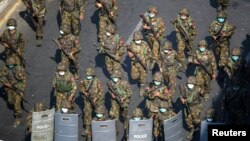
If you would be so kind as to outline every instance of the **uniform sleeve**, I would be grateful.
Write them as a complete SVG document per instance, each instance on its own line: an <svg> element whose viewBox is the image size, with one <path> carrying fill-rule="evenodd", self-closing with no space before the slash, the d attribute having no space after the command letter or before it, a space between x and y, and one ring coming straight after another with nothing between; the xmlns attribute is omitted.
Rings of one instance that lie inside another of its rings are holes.
<svg viewBox="0 0 250 141"><path fill-rule="evenodd" d="M193 40L194 38L195 37L197 33L196 32L196 27L194 22L191 18L191 23L190 27L191 29L190 36Z"/></svg>
<svg viewBox="0 0 250 141"><path fill-rule="evenodd" d="M1 77L0 82L2 84L6 82L4 82L6 79L7 73L4 65L0 70L0 79ZM3 80L2 81L2 79L3 79Z"/></svg>
<svg viewBox="0 0 250 141"><path fill-rule="evenodd" d="M116 0L112 0L112 6L113 4L111 11L112 13L113 11L114 15L118 15L118 1Z"/></svg>
<svg viewBox="0 0 250 141"><path fill-rule="evenodd" d="M126 50L126 49L124 45L124 40L121 36L120 39L118 41L118 53L119 59L121 56L121 59L124 54L125 54Z"/></svg>
<svg viewBox="0 0 250 141"><path fill-rule="evenodd" d="M72 74L70 80L71 78L72 87L73 85L72 95L75 95L76 93L77 88L77 84L75 79L73 75Z"/></svg>
<svg viewBox="0 0 250 141"><path fill-rule="evenodd" d="M86 90L84 83L84 80L82 80L79 85L80 92L85 92Z"/></svg>
<svg viewBox="0 0 250 141"><path fill-rule="evenodd" d="M56 77L56 73L52 81L53 87L56 88L56 82L57 84Z"/></svg>
<svg viewBox="0 0 250 141"><path fill-rule="evenodd" d="M161 37L163 35L166 29L166 27L162 18L159 18L159 29L158 33Z"/></svg>
<svg viewBox="0 0 250 141"><path fill-rule="evenodd" d="M79 11L80 14L84 14L84 8L86 7L87 1L88 0L77 0L77 6L79 10Z"/></svg>
<svg viewBox="0 0 250 141"><path fill-rule="evenodd" d="M97 84L98 94L96 95L98 95L97 100L97 101L105 99L104 98L104 94L103 85L99 79L97 82Z"/></svg>
<svg viewBox="0 0 250 141"><path fill-rule="evenodd" d="M23 56L24 52L24 46L25 42L23 36L23 34L21 33L19 33L18 46L18 48L17 53L18 51L20 55Z"/></svg>
<svg viewBox="0 0 250 141"><path fill-rule="evenodd" d="M32 113L29 113L29 114L26 119L27 129L27 130L31 130L32 126Z"/></svg>
<svg viewBox="0 0 250 141"><path fill-rule="evenodd" d="M227 37L230 37L234 34L235 30L235 26L230 24L228 24L226 25L227 31L223 34L226 34L223 36Z"/></svg>
<svg viewBox="0 0 250 141"><path fill-rule="evenodd" d="M213 21L210 26L209 29L209 34L213 37L215 38L216 37L216 33L213 28L214 28L215 24L215 22Z"/></svg>
<svg viewBox="0 0 250 141"><path fill-rule="evenodd" d="M132 95L132 90L130 85L125 81L123 83L123 88L124 88L126 92L126 96L123 98L127 99L131 97Z"/></svg>
<svg viewBox="0 0 250 141"><path fill-rule="evenodd" d="M212 51L210 51L211 56L209 57L211 57L211 61L212 73L215 75L217 71L217 67L215 57Z"/></svg>
<svg viewBox="0 0 250 141"><path fill-rule="evenodd" d="M73 37L75 38L73 38L75 50L73 52L75 53L81 50L79 39L79 37L75 36Z"/></svg>
<svg viewBox="0 0 250 141"><path fill-rule="evenodd" d="M224 71L226 72L229 77L231 77L232 74L231 69L231 62L229 57L227 60L228 61L224 63L226 63L224 67Z"/></svg>

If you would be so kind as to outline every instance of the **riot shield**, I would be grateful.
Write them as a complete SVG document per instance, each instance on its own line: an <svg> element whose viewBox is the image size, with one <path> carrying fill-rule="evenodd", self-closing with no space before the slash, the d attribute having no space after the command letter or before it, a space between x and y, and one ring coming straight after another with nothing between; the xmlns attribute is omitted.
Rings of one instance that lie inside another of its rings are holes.
<svg viewBox="0 0 250 141"><path fill-rule="evenodd" d="M152 141L152 133L153 123L152 119L147 119L143 120L130 120L129 125L129 141Z"/></svg>
<svg viewBox="0 0 250 141"><path fill-rule="evenodd" d="M212 122L208 122L205 120L201 122L200 133L200 141L208 141L208 125L212 125L216 124L217 125L221 125L225 123Z"/></svg>
<svg viewBox="0 0 250 141"><path fill-rule="evenodd" d="M183 124L182 111L180 111L177 115L169 119L163 121L164 133L164 137L165 141L182 141L184 139L183 136Z"/></svg>
<svg viewBox="0 0 250 141"><path fill-rule="evenodd" d="M78 141L78 114L68 114L56 113L55 116L55 141Z"/></svg>
<svg viewBox="0 0 250 141"><path fill-rule="evenodd" d="M116 121L114 120L108 120L104 121L92 121L92 141L115 141L117 140L116 131Z"/></svg>
<svg viewBox="0 0 250 141"><path fill-rule="evenodd" d="M53 109L40 112L33 112L32 115L32 126L31 141L53 141L54 122L54 118L55 110L53 107Z"/></svg>

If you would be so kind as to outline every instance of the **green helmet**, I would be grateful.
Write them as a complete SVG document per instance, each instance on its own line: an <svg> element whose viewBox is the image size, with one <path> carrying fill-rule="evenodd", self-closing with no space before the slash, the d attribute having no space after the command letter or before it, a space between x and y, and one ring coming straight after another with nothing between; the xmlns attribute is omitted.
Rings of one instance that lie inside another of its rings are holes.
<svg viewBox="0 0 250 141"><path fill-rule="evenodd" d="M114 70L112 74L111 75L112 78L122 78L122 74L120 70Z"/></svg>
<svg viewBox="0 0 250 141"><path fill-rule="evenodd" d="M184 15L189 16L189 12L188 8L184 8L180 10L179 15Z"/></svg>
<svg viewBox="0 0 250 141"><path fill-rule="evenodd" d="M110 34L115 34L116 32L116 28L113 24L109 24L106 29L106 31L112 33Z"/></svg>
<svg viewBox="0 0 250 141"><path fill-rule="evenodd" d="M138 31L136 31L135 33L134 31L133 38L135 40L142 40L143 38L142 33Z"/></svg>
<svg viewBox="0 0 250 141"><path fill-rule="evenodd" d="M36 104L35 102L34 111L36 112L40 112L45 110L45 107L43 102L37 102Z"/></svg>
<svg viewBox="0 0 250 141"><path fill-rule="evenodd" d="M231 52L231 55L238 56L242 55L241 54L241 50L238 46L237 48L233 48Z"/></svg>
<svg viewBox="0 0 250 141"><path fill-rule="evenodd" d="M62 63L59 63L57 67L57 71L66 71L67 69L67 68L65 63L61 62Z"/></svg>
<svg viewBox="0 0 250 141"><path fill-rule="evenodd" d="M95 73L95 69L91 67L87 68L85 71L85 73L88 77L88 75L91 76L95 76L96 74Z"/></svg>
<svg viewBox="0 0 250 141"><path fill-rule="evenodd" d="M6 65L16 65L17 64L17 60L13 57L8 57L6 61Z"/></svg>
<svg viewBox="0 0 250 141"><path fill-rule="evenodd" d="M207 41L206 40L203 40L199 41L198 47L199 45L199 47L203 46L207 47Z"/></svg>
<svg viewBox="0 0 250 141"><path fill-rule="evenodd" d="M141 117L142 118L143 117L143 113L141 109L139 108L135 108L137 109L134 109L132 113L132 117Z"/></svg>
<svg viewBox="0 0 250 141"><path fill-rule="evenodd" d="M209 108L206 112L206 118L215 118L215 110L213 108Z"/></svg>
<svg viewBox="0 0 250 141"><path fill-rule="evenodd" d="M221 10L222 11L218 11L217 14L217 18L226 18L226 14L225 11Z"/></svg>
<svg viewBox="0 0 250 141"><path fill-rule="evenodd" d="M187 83L190 84L195 84L196 83L195 78L194 76L189 76L187 79Z"/></svg>
<svg viewBox="0 0 250 141"><path fill-rule="evenodd" d="M165 50L172 49L172 42L171 41L167 41L163 44L162 49Z"/></svg>
<svg viewBox="0 0 250 141"><path fill-rule="evenodd" d="M63 24L60 28L61 32L62 30L64 35L70 34L70 28L68 26L64 25Z"/></svg>
<svg viewBox="0 0 250 141"><path fill-rule="evenodd" d="M153 13L157 14L158 12L157 7L155 6L150 6L148 10L149 13Z"/></svg>
<svg viewBox="0 0 250 141"><path fill-rule="evenodd" d="M105 114L105 108L102 104L102 106L98 106L95 111L96 114Z"/></svg>
<svg viewBox="0 0 250 141"><path fill-rule="evenodd" d="M163 77L161 73L160 72L156 72L154 75L153 79L155 80L153 81L157 81L162 82L163 81Z"/></svg>
<svg viewBox="0 0 250 141"><path fill-rule="evenodd" d="M17 21L14 19L9 19L7 22L6 26L15 26L16 28L17 24Z"/></svg>

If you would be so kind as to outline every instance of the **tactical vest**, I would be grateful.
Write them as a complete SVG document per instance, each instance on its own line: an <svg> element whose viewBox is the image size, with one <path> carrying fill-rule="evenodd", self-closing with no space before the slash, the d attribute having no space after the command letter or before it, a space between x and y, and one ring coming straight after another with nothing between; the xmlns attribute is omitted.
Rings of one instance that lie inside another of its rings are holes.
<svg viewBox="0 0 250 141"><path fill-rule="evenodd" d="M12 84L17 84L18 83L18 79L16 78L18 78L17 74L16 74L18 70L17 71L17 67L15 67L11 69L8 69L7 76L7 81L11 83Z"/></svg>
<svg viewBox="0 0 250 141"><path fill-rule="evenodd" d="M137 57L140 57L140 59L145 60L147 56L146 57L147 53L147 43L143 41L142 42L140 45L138 45L134 42L132 42L131 47L132 51L139 56Z"/></svg>
<svg viewBox="0 0 250 141"><path fill-rule="evenodd" d="M121 98L127 95L126 91L123 87L122 89L121 83L124 83L122 82L117 83L119 84L113 83L112 86L113 88L118 95L119 93L119 95Z"/></svg>
<svg viewBox="0 0 250 141"><path fill-rule="evenodd" d="M181 16L178 16L177 21L180 26L184 28L184 29L187 33L191 32L192 21L190 17L186 17L188 18L185 20L183 20L179 17Z"/></svg>
<svg viewBox="0 0 250 141"><path fill-rule="evenodd" d="M96 78L92 79L94 80L90 80L85 79L84 82L84 86L86 91L89 87L89 92L87 93L89 93L91 98L97 97L97 95L96 94L100 91L96 88L98 88L98 82ZM93 81L93 83L91 87L90 88L91 81Z"/></svg>
<svg viewBox="0 0 250 141"><path fill-rule="evenodd" d="M191 90L187 88L185 89L186 91L185 90L186 94L186 97L187 103L193 105L191 104L196 104L200 103L200 97L199 93L198 93L196 88L194 88Z"/></svg>
<svg viewBox="0 0 250 141"><path fill-rule="evenodd" d="M63 0L62 5L63 9L67 11L67 12L71 12L75 11L76 7L76 0Z"/></svg>
<svg viewBox="0 0 250 141"><path fill-rule="evenodd" d="M71 35L67 35L67 36L61 39L60 38L60 42L63 48L66 52L71 52L74 47L74 43L73 38Z"/></svg>
<svg viewBox="0 0 250 141"><path fill-rule="evenodd" d="M207 50L205 50L207 51L202 54L203 53L199 53L201 52L197 50L196 53L197 59L204 63L206 63L204 64L211 66L209 65L211 61L211 51Z"/></svg>
<svg viewBox="0 0 250 141"><path fill-rule="evenodd" d="M18 49L18 44L20 41L20 36L21 36L20 32L16 31L14 35L11 35L9 31L4 32L4 35L3 35L6 40L2 42L8 43L6 44L8 45L12 48L16 50ZM7 54L11 54L11 50L7 48L6 47L6 52Z"/></svg>
<svg viewBox="0 0 250 141"><path fill-rule="evenodd" d="M65 76L61 76L58 74L56 74L56 79L57 77L56 84L56 88L58 92L64 93L68 93L72 91L73 90L73 86L71 80L69 79L71 79L69 74L66 73Z"/></svg>
<svg viewBox="0 0 250 141"><path fill-rule="evenodd" d="M117 51L120 39L120 38L118 34L114 35L113 37L109 38L105 37L107 38L104 38L104 43L103 47L106 52L111 54L115 55Z"/></svg>
<svg viewBox="0 0 250 141"><path fill-rule="evenodd" d="M175 54L173 51L170 55L163 53L165 52L161 51L161 55L165 66L173 66L175 63Z"/></svg>
<svg viewBox="0 0 250 141"><path fill-rule="evenodd" d="M159 20L161 19L157 17L156 16L155 21L152 22L148 16L148 18L153 27L153 29L152 30L156 32L160 31L159 30L159 25L161 20Z"/></svg>

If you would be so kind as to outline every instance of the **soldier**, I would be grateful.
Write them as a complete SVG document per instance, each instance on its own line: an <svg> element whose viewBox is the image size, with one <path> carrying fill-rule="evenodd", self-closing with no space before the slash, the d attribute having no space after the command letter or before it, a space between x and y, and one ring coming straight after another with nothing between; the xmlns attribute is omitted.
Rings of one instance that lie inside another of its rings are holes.
<svg viewBox="0 0 250 141"><path fill-rule="evenodd" d="M44 0L22 0L25 5L26 5L27 9L32 16L34 24L36 27L36 32L37 46L41 46L41 41L43 38L43 33L44 19L46 11L46 1Z"/></svg>
<svg viewBox="0 0 250 141"><path fill-rule="evenodd" d="M73 105L75 93L76 93L77 86L76 81L74 77L67 69L64 63L60 63L57 68L57 72L56 72L54 77L53 80L53 87L55 90L56 102L56 111L60 111L62 108L62 101L65 100L69 101L71 105L71 109L74 109L74 105Z"/></svg>
<svg viewBox="0 0 250 141"><path fill-rule="evenodd" d="M243 125L246 124L246 117L249 112L248 105L249 105L248 101L249 103L248 95L247 97L248 92L244 85L240 84L241 80L239 78L235 78L237 79L234 79L229 87L227 87L224 93L223 103L224 107L223 109L225 108L228 114L229 122L229 124L239 124Z"/></svg>
<svg viewBox="0 0 250 141"><path fill-rule="evenodd" d="M18 64L22 63L20 64L24 65L24 42L25 42L23 38L23 34L16 29L17 27L17 23L15 19L9 19L6 25L9 28L7 29L6 29L0 37L0 43L4 46L5 50L5 61L6 61L8 57L16 57L17 64Z"/></svg>
<svg viewBox="0 0 250 141"><path fill-rule="evenodd" d="M68 29L67 30L67 31L71 31L71 24L73 29L72 35L73 34L79 37L81 27L80 23L81 22L79 21L84 19L84 15L85 13L84 8L85 8L87 4L87 0L61 0L60 5L60 12L62 21L61 25Z"/></svg>
<svg viewBox="0 0 250 141"><path fill-rule="evenodd" d="M196 36L196 27L193 20L190 16L190 13L188 9L186 8L182 8L184 9L181 9L177 18L173 21L172 22L175 27L176 32L176 36L178 45L178 49L177 53L178 59L183 66L185 68L186 68L185 61L185 49L189 50L188 51L188 54L192 54L193 50L194 40Z"/></svg>
<svg viewBox="0 0 250 141"><path fill-rule="evenodd" d="M21 107L21 103L23 99L26 85L26 79L24 67L19 64L17 64L17 62L15 58L13 57L8 57L6 61L6 63L0 71L0 83L2 83L4 87L5 92L7 93L7 97L8 103L9 104L14 106L14 113L15 121L13 126L14 128L19 126L21 121L21 111L22 113Z"/></svg>
<svg viewBox="0 0 250 141"><path fill-rule="evenodd" d="M92 118L92 112L98 107L104 104L104 93L103 86L101 82L96 76L96 74L94 68L90 67L86 69L85 74L84 81L83 79L80 83L80 91L83 95L84 99L84 110L83 108L84 114L84 122L85 130L82 134L83 136L91 134L91 130L90 126Z"/></svg>
<svg viewBox="0 0 250 141"><path fill-rule="evenodd" d="M226 63L224 69L228 76L230 80L232 80L238 78L239 78L240 82L240 84L244 85L246 83L247 75L246 76L247 70L246 61L241 55L241 50L238 46L238 48L233 48L231 52L231 54Z"/></svg>
<svg viewBox="0 0 250 141"><path fill-rule="evenodd" d="M187 139L188 139L192 140L193 136L195 130L199 129L201 121L201 115L202 107L200 95L203 93L201 89L196 85L195 78L194 76L190 76L187 80L187 85L184 90L181 89L182 96L181 99L183 105L185 105L185 111L184 109L185 116L185 120L187 125L190 130L189 134L187 135Z"/></svg>
<svg viewBox="0 0 250 141"><path fill-rule="evenodd" d="M217 14L217 21L213 21L210 26L209 32L213 40L213 45L215 45L216 49L216 54L219 55L219 67L224 67L226 63L227 59L229 55L229 46L231 37L233 34L235 30L235 26L229 23L226 19L227 19L226 14L224 11L219 11Z"/></svg>
<svg viewBox="0 0 250 141"><path fill-rule="evenodd" d="M127 136L128 122L129 117L128 116L128 106L130 102L130 98L132 94L132 90L131 87L127 81L123 80L122 79L122 74L120 70L115 70L111 76L111 80L112 79L108 84L109 88L109 92L111 95L112 99L111 104L111 108L109 112L109 115L111 119L117 120L119 119L119 115L121 115L122 119L125 136Z"/></svg>
<svg viewBox="0 0 250 141"><path fill-rule="evenodd" d="M106 33L103 37L103 42L100 43L99 53L105 53L105 62L107 70L108 70L109 74L113 74L113 71L116 70L121 70L121 61L123 56L125 52L124 42L120 35L116 33L116 28L115 26L110 24L111 25L108 25L106 29Z"/></svg>
<svg viewBox="0 0 250 141"><path fill-rule="evenodd" d="M183 68L181 64L177 61L178 59L178 57L176 52L172 47L172 42L170 41L166 41L163 45L160 53L161 57L159 61L160 61L160 72L163 74L164 78L165 81L168 82L169 87L173 94L175 94L176 86L176 78L178 74L179 71Z"/></svg>
<svg viewBox="0 0 250 141"><path fill-rule="evenodd" d="M230 0L217 0L217 11L218 11L222 10L226 12L227 9L230 3Z"/></svg>
<svg viewBox="0 0 250 141"><path fill-rule="evenodd" d="M170 89L165 85L164 85L163 81L163 77L161 73L159 72L154 73L153 84L146 88L146 92L145 95L147 98L146 106L149 110L149 118L153 119L153 123L154 127L153 130L155 138L159 137L160 134L158 128L159 130L159 126L158 122L157 117L159 110L159 102L161 102L162 101L167 103L168 104L172 102L172 93Z"/></svg>
<svg viewBox="0 0 250 141"><path fill-rule="evenodd" d="M130 45L128 48L128 54L131 59L131 73L132 79L139 79L140 93L140 95L144 95L143 94L145 87L144 87L146 83L147 65L149 64L150 54L151 56L151 51L148 45L144 40L143 42L143 37L141 33L142 32L136 31L133 35L133 41L131 41Z"/></svg>
<svg viewBox="0 0 250 141"><path fill-rule="evenodd" d="M80 78L77 71L79 67L79 63L78 56L81 49L80 44L79 37L74 35L70 33L70 29L69 31L66 26L62 26L60 31L61 37L58 39L63 51L61 53L61 61L68 62L69 65L70 63L70 67L72 70L73 75L74 73L75 79L76 79Z"/></svg>
<svg viewBox="0 0 250 141"><path fill-rule="evenodd" d="M148 15L143 19L143 28L146 34L146 38L152 50L152 52L151 69L153 69L155 64L158 60L160 51L160 42L162 39L164 35L164 33L166 29L165 25L162 18L157 16L158 11L156 6L151 6L148 11Z"/></svg>
<svg viewBox="0 0 250 141"><path fill-rule="evenodd" d="M194 63L199 66L197 66L195 72L195 78L196 76L198 81L195 82L198 83L203 92L203 94L205 101L208 101L209 97L211 81L216 79L216 74L217 70L216 61L213 52L207 48L207 43L205 40L201 40L200 42L199 40L198 48L195 52L194 57Z"/></svg>
<svg viewBox="0 0 250 141"><path fill-rule="evenodd" d="M101 42L104 40L102 39L105 35L106 29L109 24L114 24L115 26L115 21L118 15L118 9L117 0L96 0L96 6L99 10L99 29L98 38L99 42Z"/></svg>

